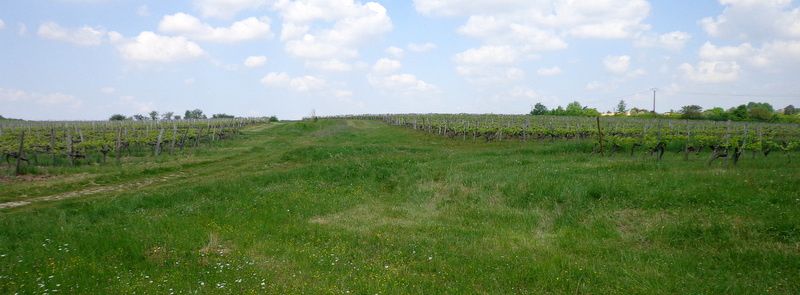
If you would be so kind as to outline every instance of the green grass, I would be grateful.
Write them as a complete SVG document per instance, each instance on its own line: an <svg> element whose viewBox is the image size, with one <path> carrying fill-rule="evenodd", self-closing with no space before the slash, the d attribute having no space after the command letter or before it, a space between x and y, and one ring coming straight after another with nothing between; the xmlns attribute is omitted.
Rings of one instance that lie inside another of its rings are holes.
<svg viewBox="0 0 800 295"><path fill-rule="evenodd" d="M0 182L0 201L24 200L89 187L112 187L180 174L167 180L58 201L42 202L0 211L0 293L102 293L356 293L360 294L451 293L619 293L708 294L773 293L796 294L800 291L800 164L779 155L750 159L749 155L734 168L720 162L707 167L704 154L683 162L683 155L667 154L661 163L643 155L601 157L584 152L592 148L589 142L478 142L444 139L372 121L316 121L250 127L241 138L154 163L141 162L71 169L49 179Z"/></svg>

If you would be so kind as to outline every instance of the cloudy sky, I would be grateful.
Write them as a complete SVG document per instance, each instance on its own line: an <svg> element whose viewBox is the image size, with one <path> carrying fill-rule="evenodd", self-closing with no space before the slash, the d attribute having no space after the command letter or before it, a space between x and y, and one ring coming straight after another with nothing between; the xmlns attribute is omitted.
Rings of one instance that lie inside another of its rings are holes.
<svg viewBox="0 0 800 295"><path fill-rule="evenodd" d="M800 105L800 5L790 0L687 0L658 1L632 0L422 0L365 2L350 0L202 0L166 1L103 0L0 1L0 115L28 119L104 119L114 112L129 115L155 110L181 112L198 107L208 112L244 115L277 115L281 118L298 118L312 113L331 114L423 112L524 113L537 101L552 107L575 100L603 111L610 110L623 98L632 106L651 108L652 88L657 88L659 112L690 104L731 107L754 99L773 103L778 109L788 104Z"/></svg>

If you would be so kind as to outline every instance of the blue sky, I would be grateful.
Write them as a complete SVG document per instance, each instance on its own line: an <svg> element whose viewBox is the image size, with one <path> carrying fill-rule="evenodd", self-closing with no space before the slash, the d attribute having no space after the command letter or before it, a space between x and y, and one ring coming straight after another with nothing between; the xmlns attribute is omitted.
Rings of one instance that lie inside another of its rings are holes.
<svg viewBox="0 0 800 295"><path fill-rule="evenodd" d="M602 111L612 110L621 98L633 107L651 108L652 87L658 88L658 111L665 111L689 104L730 107L753 100L772 102L777 108L800 103L800 7L791 0L648 1L642 0L429 0L364 2L349 0L204 0L176 1L87 0L0 1L0 116L30 119L104 119L115 112L130 115L154 110L181 113L187 109L201 108L208 113L226 113L247 116L276 115L290 120L315 112L319 114L392 113L414 112L523 113L538 101L552 107L576 100Z"/></svg>

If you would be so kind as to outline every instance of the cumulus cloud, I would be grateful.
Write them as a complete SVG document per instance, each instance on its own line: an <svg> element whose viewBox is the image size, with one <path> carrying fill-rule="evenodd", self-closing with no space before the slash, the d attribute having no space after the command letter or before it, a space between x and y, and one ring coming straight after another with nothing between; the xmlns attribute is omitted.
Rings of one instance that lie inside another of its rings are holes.
<svg viewBox="0 0 800 295"><path fill-rule="evenodd" d="M635 41L634 45L642 48L657 47L675 51L683 49L687 43L691 40L691 35L685 32L677 31L671 32L659 35L652 34L644 35Z"/></svg>
<svg viewBox="0 0 800 295"><path fill-rule="evenodd" d="M5 27L5 23L1 18L0 20L0 30L4 29Z"/></svg>
<svg viewBox="0 0 800 295"><path fill-rule="evenodd" d="M208 17L228 19L234 16L238 13L245 10L258 8L266 5L268 1L264 0L194 0L194 5L196 9L198 9L203 17Z"/></svg>
<svg viewBox="0 0 800 295"><path fill-rule="evenodd" d="M562 72L561 68L557 66L553 66L555 67L545 68L540 68L537 70L537 74L541 76L551 76L560 75Z"/></svg>
<svg viewBox="0 0 800 295"><path fill-rule="evenodd" d="M614 74L620 75L625 74L628 70L630 66L630 60L631 60L630 56L624 55L620 56L607 56L603 61L604 67L605 65L606 70Z"/></svg>
<svg viewBox="0 0 800 295"><path fill-rule="evenodd" d="M700 24L708 35L715 37L753 41L787 38L800 38L800 8L793 7L792 0L766 0L762 1L752 0L719 0L719 3L726 7L720 15L713 17L707 17L701 20Z"/></svg>
<svg viewBox="0 0 800 295"><path fill-rule="evenodd" d="M0 102L5 103L21 103L26 104L33 103L45 107L63 107L76 108L80 107L83 103L81 100L71 95L61 93L57 92L53 93L43 93L29 92L22 90L0 88Z"/></svg>
<svg viewBox="0 0 800 295"><path fill-rule="evenodd" d="M401 68L402 64L397 60L390 59L386 58L382 58L375 63L373 67L373 71L380 74L386 74L395 72Z"/></svg>
<svg viewBox="0 0 800 295"><path fill-rule="evenodd" d="M369 83L374 87L385 91L405 94L414 93L428 93L437 91L437 87L419 79L415 75L409 74L394 74L385 76L379 75L369 75L368 78Z"/></svg>
<svg viewBox="0 0 800 295"><path fill-rule="evenodd" d="M185 36L190 39L200 41L229 43L259 39L268 38L272 36L269 19L251 17L235 22L229 27L213 27L200 21L198 18L184 13L176 13L176 14L164 16L159 24L159 31L168 34Z"/></svg>
<svg viewBox="0 0 800 295"><path fill-rule="evenodd" d="M437 48L436 44L429 42L425 42L427 43L412 43L408 44L408 48L410 51L419 53L426 52L433 50Z"/></svg>
<svg viewBox="0 0 800 295"><path fill-rule="evenodd" d="M137 37L131 40L120 40L117 48L120 54L125 60L139 62L174 62L190 60L206 55L205 51L198 45L181 36L176 37L162 36L152 32L146 31L140 33Z"/></svg>
<svg viewBox="0 0 800 295"><path fill-rule="evenodd" d="M40 25L36 34L40 37L46 39L66 42L81 46L96 46L102 44L107 33L104 29L85 26L75 29L64 28L54 22L47 22Z"/></svg>
<svg viewBox="0 0 800 295"><path fill-rule="evenodd" d="M261 67L265 65L267 61L267 57L263 56L250 56L245 59L244 64L247 67L252 68Z"/></svg>
<svg viewBox="0 0 800 295"><path fill-rule="evenodd" d="M421 14L433 16L466 16L468 21L458 28L458 33L478 40L482 43L479 47L468 49L454 56L457 72L473 81L482 81L486 79L476 79L474 73L491 72L512 79L520 77L517 67L522 62L538 57L542 52L563 50L568 48L567 38L614 39L634 38L651 29L644 21L650 11L650 5L644 0L575 1L567 0L534 1L522 0L414 0L415 7Z"/></svg>
<svg viewBox="0 0 800 295"><path fill-rule="evenodd" d="M323 71L334 72L344 72L351 71L353 67L351 64L334 58L335 59L317 60L310 60L305 63L306 67L307 67Z"/></svg>
<svg viewBox="0 0 800 295"><path fill-rule="evenodd" d="M261 79L261 83L267 87L282 88L288 89L295 92L306 92L319 91L325 89L327 85L327 81L321 78L308 75L297 77L292 77L285 73L277 73L273 72L268 74Z"/></svg>
<svg viewBox="0 0 800 295"><path fill-rule="evenodd" d="M405 52L402 48L394 47L396 46L391 46L385 50L386 53L395 58L397 58L399 59L403 57Z"/></svg>
<svg viewBox="0 0 800 295"><path fill-rule="evenodd" d="M732 82L738 80L740 73L741 67L735 62L705 61L701 61L694 65L684 63L679 67L684 73L687 78L692 81L706 83L717 83Z"/></svg>
<svg viewBox="0 0 800 295"><path fill-rule="evenodd" d="M301 1L279 0L273 4L273 8L278 11L283 21L281 39L285 44L285 51L295 57L311 60L337 60L344 61L352 59L358 56L358 47L391 30L393 26L385 8L376 2L361 3L350 0L322 1Z"/></svg>

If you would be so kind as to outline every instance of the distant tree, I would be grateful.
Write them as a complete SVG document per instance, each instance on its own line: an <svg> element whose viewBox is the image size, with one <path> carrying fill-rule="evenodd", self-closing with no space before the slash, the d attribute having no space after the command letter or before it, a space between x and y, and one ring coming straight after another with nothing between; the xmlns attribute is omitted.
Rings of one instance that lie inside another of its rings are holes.
<svg viewBox="0 0 800 295"><path fill-rule="evenodd" d="M204 119L208 118L204 115L202 110L198 109L194 109L196 110L187 110L184 115L184 119Z"/></svg>
<svg viewBox="0 0 800 295"><path fill-rule="evenodd" d="M703 112L703 116L708 119L710 120L717 121L725 121L729 119L729 114L723 109L719 107L715 107L715 108L710 109Z"/></svg>
<svg viewBox="0 0 800 295"><path fill-rule="evenodd" d="M699 119L703 118L703 110L701 106L697 105L687 105L689 106L684 106L682 107L680 112L681 116L681 118L686 119Z"/></svg>
<svg viewBox="0 0 800 295"><path fill-rule="evenodd" d="M174 112L166 112L162 114L162 119L165 120L172 120L173 118Z"/></svg>
<svg viewBox="0 0 800 295"><path fill-rule="evenodd" d="M617 106L616 112L620 114L622 114L626 113L627 109L627 106L625 101L624 100L620 100Z"/></svg>
<svg viewBox="0 0 800 295"><path fill-rule="evenodd" d="M158 120L159 116L159 114L158 112L154 110L154 111L149 112L149 116L151 120L156 121L154 120Z"/></svg>
<svg viewBox="0 0 800 295"><path fill-rule="evenodd" d="M530 113L532 115L544 115L548 114L548 108L544 105L540 103L536 103Z"/></svg>
<svg viewBox="0 0 800 295"><path fill-rule="evenodd" d="M761 121L771 121L774 117L774 110L773 106L768 103L763 103L749 102L747 105L747 110L749 118L754 120Z"/></svg>
<svg viewBox="0 0 800 295"><path fill-rule="evenodd" d="M179 115L174 115L173 118L175 120L180 120L183 118Z"/></svg>
<svg viewBox="0 0 800 295"><path fill-rule="evenodd" d="M133 114L133 119L139 121L143 121L147 119L147 117L143 115L139 114L135 114L134 116Z"/></svg>
<svg viewBox="0 0 800 295"><path fill-rule="evenodd" d="M783 110L783 114L786 115L793 115L798 113L796 108L792 105L787 105Z"/></svg>
<svg viewBox="0 0 800 295"><path fill-rule="evenodd" d="M111 121L123 121L128 119L125 115L119 114L114 114L108 119Z"/></svg>
<svg viewBox="0 0 800 295"><path fill-rule="evenodd" d="M231 118L235 118L235 116L222 113L218 114L214 114L213 113L212 118L216 119Z"/></svg>
<svg viewBox="0 0 800 295"><path fill-rule="evenodd" d="M740 106L733 108L729 109L728 112L728 119L736 121L741 121L748 120L749 118L748 110L746 105L740 105Z"/></svg>
<svg viewBox="0 0 800 295"><path fill-rule="evenodd" d="M277 122L279 121L277 117L275 116L271 116L268 121L271 122Z"/></svg>
<svg viewBox="0 0 800 295"><path fill-rule="evenodd" d="M578 101L574 101L574 102L569 103L566 108L566 114L568 115L575 116L582 115L583 113L583 108L579 102Z"/></svg>

